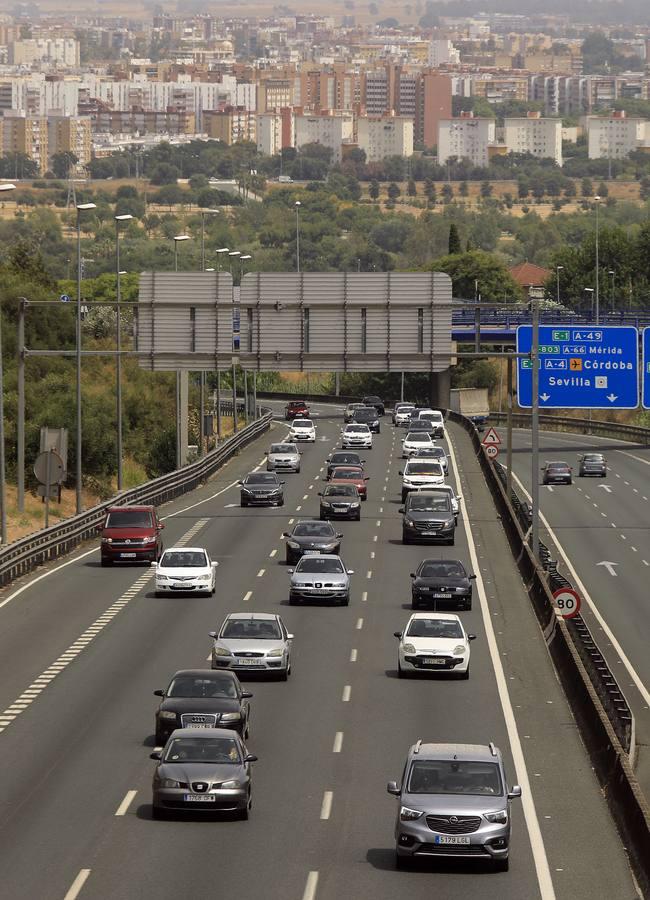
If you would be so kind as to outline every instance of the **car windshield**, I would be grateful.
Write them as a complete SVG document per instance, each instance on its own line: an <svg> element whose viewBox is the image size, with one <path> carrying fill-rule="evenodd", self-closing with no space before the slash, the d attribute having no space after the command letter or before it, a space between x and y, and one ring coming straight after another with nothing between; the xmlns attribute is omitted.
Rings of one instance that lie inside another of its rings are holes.
<svg viewBox="0 0 650 900"><path fill-rule="evenodd" d="M358 496L358 491L355 485L329 485L323 493L323 496L334 496L354 497Z"/></svg>
<svg viewBox="0 0 650 900"><path fill-rule="evenodd" d="M221 675L208 676L204 675L189 675L185 674L174 678L166 692L166 696L172 698L212 698L223 697L237 699L237 689L232 678Z"/></svg>
<svg viewBox="0 0 650 900"><path fill-rule="evenodd" d="M582 457L584 462L591 462L604 463L605 459L602 454L586 454Z"/></svg>
<svg viewBox="0 0 650 900"><path fill-rule="evenodd" d="M364 408L366 407L357 409L354 413L355 418L362 419L376 419L377 415L377 412L375 408Z"/></svg>
<svg viewBox="0 0 650 900"><path fill-rule="evenodd" d="M409 511L446 511L450 510L450 505L449 498L443 495L433 496L415 495L411 494L409 497L408 506Z"/></svg>
<svg viewBox="0 0 650 900"><path fill-rule="evenodd" d="M359 465L360 461L358 455L355 453L336 453L331 456L328 464L332 467L338 465L346 464Z"/></svg>
<svg viewBox="0 0 650 900"><path fill-rule="evenodd" d="M159 564L160 567L168 567L172 568L181 567L187 567L192 568L197 567L205 567L209 564L205 553L201 551L179 551L171 550L165 552Z"/></svg>
<svg viewBox="0 0 650 900"><path fill-rule="evenodd" d="M118 511L113 511L108 514L105 525L106 528L152 528L152 517L150 512L145 510L141 511L133 511L122 510Z"/></svg>
<svg viewBox="0 0 650 900"><path fill-rule="evenodd" d="M245 483L249 485L262 485L277 484L277 477L271 473L256 473L246 476Z"/></svg>
<svg viewBox="0 0 650 900"><path fill-rule="evenodd" d="M288 404L290 408L306 408L306 403L303 401L289 401L289 404Z"/></svg>
<svg viewBox="0 0 650 900"><path fill-rule="evenodd" d="M320 556L308 556L301 559L298 564L295 571L302 573L329 574L335 574L344 572L342 563L339 559L327 558Z"/></svg>
<svg viewBox="0 0 650 900"><path fill-rule="evenodd" d="M453 620L430 618L417 618L412 621L408 628L407 633L407 637L463 639L463 632L459 622Z"/></svg>
<svg viewBox="0 0 650 900"><path fill-rule="evenodd" d="M270 449L270 452L273 454L281 453L288 454L295 454L297 451L295 445L291 444L273 444Z"/></svg>
<svg viewBox="0 0 650 900"><path fill-rule="evenodd" d="M196 738L182 737L173 739L170 743L164 755L164 763L171 763L241 764L242 758L236 741L230 738L194 737Z"/></svg>
<svg viewBox="0 0 650 900"><path fill-rule="evenodd" d="M227 620L219 637L229 639L270 640L281 640L282 637L279 626L276 620L268 619L231 619Z"/></svg>
<svg viewBox="0 0 650 900"><path fill-rule="evenodd" d="M298 524L294 527L293 534L294 536L303 537L331 537L334 533L333 527L328 523L315 523L307 522Z"/></svg>
<svg viewBox="0 0 650 900"><path fill-rule="evenodd" d="M440 464L435 462L409 462L406 467L405 474L439 475L443 474L442 469Z"/></svg>
<svg viewBox="0 0 650 900"><path fill-rule="evenodd" d="M362 476L361 472L357 470L351 469L345 469L337 468L333 470L332 479L344 479L359 480Z"/></svg>
<svg viewBox="0 0 650 900"><path fill-rule="evenodd" d="M351 424L345 427L347 432L364 433L368 433L368 426L364 424Z"/></svg>
<svg viewBox="0 0 650 900"><path fill-rule="evenodd" d="M418 572L418 576L424 578L433 578L462 577L466 575L465 569L459 561L426 561L422 563Z"/></svg>
<svg viewBox="0 0 650 900"><path fill-rule="evenodd" d="M496 763L476 761L440 760L417 760L412 764L408 785L409 793L424 794L496 795L503 795L502 782L499 767Z"/></svg>
<svg viewBox="0 0 650 900"><path fill-rule="evenodd" d="M423 443L431 443L431 439L427 431L423 431L421 432L412 432L407 435L406 441L410 442Z"/></svg>
<svg viewBox="0 0 650 900"><path fill-rule="evenodd" d="M302 419L295 422L292 427L295 429L302 429L309 428L313 427L313 422L308 419Z"/></svg>

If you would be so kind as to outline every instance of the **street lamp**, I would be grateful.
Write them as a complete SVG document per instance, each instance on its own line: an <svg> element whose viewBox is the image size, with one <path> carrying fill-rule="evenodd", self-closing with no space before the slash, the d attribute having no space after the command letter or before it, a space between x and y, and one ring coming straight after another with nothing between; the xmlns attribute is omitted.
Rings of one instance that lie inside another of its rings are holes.
<svg viewBox="0 0 650 900"><path fill-rule="evenodd" d="M121 277L123 273L120 267L120 243L119 239L120 223L131 221L134 217L130 214L114 215L116 229L115 234L116 289L116 347L117 351L116 372L116 396L117 418L117 490L122 491L123 472L122 463L123 454L122 427L122 395L121 362Z"/></svg>
<svg viewBox="0 0 650 900"><path fill-rule="evenodd" d="M590 296L590 307L590 314L593 319L594 303L594 288L584 288L584 292Z"/></svg>
<svg viewBox="0 0 650 900"><path fill-rule="evenodd" d="M229 248L224 247L216 250L217 258L217 270L219 273L221 266L221 255L225 253L229 253Z"/></svg>
<svg viewBox="0 0 650 900"><path fill-rule="evenodd" d="M3 385L3 368L2 345L1 322L1 309L0 311L0 542L4 545L7 541L6 514L5 453L4 412ZM1 184L0 191L7 192L15 189L15 185L11 184ZM23 349L19 347L19 352Z"/></svg>
<svg viewBox="0 0 650 900"><path fill-rule="evenodd" d="M76 332L76 513L80 514L83 508L82 491L82 403L81 380L81 292L82 270L81 241L81 230L80 225L82 213L96 208L96 204L92 203L76 204L77 259L77 299Z"/></svg>
<svg viewBox="0 0 650 900"><path fill-rule="evenodd" d="M241 278L243 278L245 267L245 262L253 258L250 254L240 255L240 262L242 263L241 270Z"/></svg>
<svg viewBox="0 0 650 900"><path fill-rule="evenodd" d="M611 279L611 309L613 313L615 310L615 271L610 269L608 273Z"/></svg>
<svg viewBox="0 0 650 900"><path fill-rule="evenodd" d="M177 272L178 270L178 244L181 242L187 241L191 239L188 235L184 234L173 236L174 246L174 271Z"/></svg>
<svg viewBox="0 0 650 900"><path fill-rule="evenodd" d="M565 268L559 264L556 268L556 283L557 281L556 295L557 303L560 304L560 272Z"/></svg>
<svg viewBox="0 0 650 900"><path fill-rule="evenodd" d="M595 308L596 312L595 317L595 324L599 325L599 206L601 198L599 195L595 195L594 199L596 212L596 234L595 257L596 269L595 276Z"/></svg>
<svg viewBox="0 0 650 900"><path fill-rule="evenodd" d="M203 209L200 211L201 217L201 271L205 271L205 215L217 214L221 211L218 209Z"/></svg>
<svg viewBox="0 0 650 900"><path fill-rule="evenodd" d="M300 270L300 220L299 216L301 204L299 200L295 201L296 217L296 270L299 274Z"/></svg>

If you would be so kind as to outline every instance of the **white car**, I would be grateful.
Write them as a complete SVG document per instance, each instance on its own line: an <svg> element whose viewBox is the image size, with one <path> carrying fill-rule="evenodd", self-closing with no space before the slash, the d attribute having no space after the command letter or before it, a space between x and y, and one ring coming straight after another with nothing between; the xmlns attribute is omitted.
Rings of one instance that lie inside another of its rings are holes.
<svg viewBox="0 0 650 900"><path fill-rule="evenodd" d="M288 437L288 442L297 441L316 442L316 429L312 419L295 419L291 425Z"/></svg>
<svg viewBox="0 0 650 900"><path fill-rule="evenodd" d="M444 484L445 473L441 463L433 459L420 459L411 457L405 465L404 470L399 470L402 477L401 497L403 503L410 490L425 489Z"/></svg>
<svg viewBox="0 0 650 900"><path fill-rule="evenodd" d="M417 417L418 420L427 420L433 427L433 436L443 438L445 437L444 419L442 412L438 410L429 409L419 410Z"/></svg>
<svg viewBox="0 0 650 900"><path fill-rule="evenodd" d="M414 404L401 402L396 404L395 405L393 416L393 422L396 427L403 427L409 424L411 417L411 413L415 407Z"/></svg>
<svg viewBox="0 0 650 900"><path fill-rule="evenodd" d="M442 484L432 487L426 487L416 489L418 490L424 490L447 494L450 498L452 510L457 521L460 510L460 504L461 496L455 494L455 490L453 486L448 484Z"/></svg>
<svg viewBox="0 0 650 900"><path fill-rule="evenodd" d="M407 459L413 456L417 456L419 451L423 448L430 448L434 446L434 442L431 436L428 432L423 431L421 432L408 432L402 443L402 457Z"/></svg>
<svg viewBox="0 0 650 900"><path fill-rule="evenodd" d="M217 562L212 562L207 551L203 548L181 547L175 547L165 551L158 563L152 563L155 568L155 596L161 596L172 593L214 594L216 587L216 574Z"/></svg>
<svg viewBox="0 0 650 900"><path fill-rule="evenodd" d="M399 640L398 657L398 673L401 678L407 673L426 672L437 672L457 675L464 679L469 678L470 666L470 642L475 639L475 635L466 633L460 618L454 614L419 612L411 616L404 631L394 633Z"/></svg>
<svg viewBox="0 0 650 900"><path fill-rule="evenodd" d="M359 448L372 448L373 444L373 436L367 424L359 423L348 423L342 431L341 443L342 449Z"/></svg>
<svg viewBox="0 0 650 900"><path fill-rule="evenodd" d="M276 673L281 680L286 680L291 673L291 655L293 635L289 633L279 615L270 613L246 612L238 612L227 615L218 632L208 632L213 641L211 664L212 669L227 669L237 671L264 672L268 674Z"/></svg>

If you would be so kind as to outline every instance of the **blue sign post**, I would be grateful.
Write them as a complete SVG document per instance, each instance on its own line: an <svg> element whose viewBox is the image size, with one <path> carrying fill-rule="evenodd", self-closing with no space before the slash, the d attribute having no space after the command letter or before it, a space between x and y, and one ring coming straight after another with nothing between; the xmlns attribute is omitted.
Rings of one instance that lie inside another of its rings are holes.
<svg viewBox="0 0 650 900"><path fill-rule="evenodd" d="M642 354L642 404L643 408L650 409L650 326L643 329Z"/></svg>
<svg viewBox="0 0 650 900"><path fill-rule="evenodd" d="M638 407L639 376L638 365L638 329L630 326L580 327L568 325L545 325L539 327L539 408L629 409ZM532 363L530 359L518 358L517 373L518 404L523 407L532 407ZM532 344L532 325L522 325L517 328L517 353L530 352Z"/></svg>

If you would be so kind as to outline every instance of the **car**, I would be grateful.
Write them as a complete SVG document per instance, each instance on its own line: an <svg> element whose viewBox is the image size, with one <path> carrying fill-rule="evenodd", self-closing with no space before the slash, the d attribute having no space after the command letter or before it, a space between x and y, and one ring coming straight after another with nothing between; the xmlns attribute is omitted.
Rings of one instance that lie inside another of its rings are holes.
<svg viewBox="0 0 650 900"><path fill-rule="evenodd" d="M425 490L432 493L436 493L445 494L449 496L453 513L457 522L458 517L460 510L460 501L462 497L456 494L453 486L448 484L440 484L435 486L422 488L417 490Z"/></svg>
<svg viewBox="0 0 650 900"><path fill-rule="evenodd" d="M468 680L470 672L470 643L476 636L472 634L467 634L458 615L447 613L428 613L418 612L412 614L405 629L394 633L399 640L398 655L398 675L436 672L456 675Z"/></svg>
<svg viewBox="0 0 650 900"><path fill-rule="evenodd" d="M266 467L268 471L285 471L299 473L301 469L301 451L299 451L295 443L273 443L267 452L266 450L267 463Z"/></svg>
<svg viewBox="0 0 650 900"><path fill-rule="evenodd" d="M338 484L353 484L357 489L362 501L367 500L367 483L370 479L370 476L365 475L363 468L354 466L339 466L334 469L328 483L333 485Z"/></svg>
<svg viewBox="0 0 650 900"><path fill-rule="evenodd" d="M376 410L379 416L383 416L385 412L385 406L384 402L378 396L374 395L367 395L362 398L363 404L367 407L374 407Z"/></svg>
<svg viewBox="0 0 650 900"><path fill-rule="evenodd" d="M304 400L293 400L288 402L287 406L285 408L285 419L290 420L294 420L295 418L302 417L308 418L310 414L309 408L307 404Z"/></svg>
<svg viewBox="0 0 650 900"><path fill-rule="evenodd" d="M213 640L211 663L212 669L226 669L234 671L275 675L285 682L291 673L291 663L293 634L289 633L279 615L270 613L246 612L235 612L226 616L219 630L208 633Z"/></svg>
<svg viewBox="0 0 650 900"><path fill-rule="evenodd" d="M417 418L420 423L424 421L428 423L432 426L432 433L434 437L444 438L445 434L444 421L444 417L441 411L430 409L419 410Z"/></svg>
<svg viewBox="0 0 650 900"><path fill-rule="evenodd" d="M345 518L360 521L361 496L356 485L338 482L333 484L328 484L323 491L319 492L320 502L320 520L326 520L337 518Z"/></svg>
<svg viewBox="0 0 650 900"><path fill-rule="evenodd" d="M472 610L472 582L476 579L476 575L468 573L460 560L442 559L425 559L420 562L415 572L411 574L412 609L418 609L424 607L431 607L435 610L441 601L464 610Z"/></svg>
<svg viewBox="0 0 650 900"><path fill-rule="evenodd" d="M472 415L468 416L469 420L471 421L475 428L479 433L483 433L485 430L488 423L488 415L482 414L477 415Z"/></svg>
<svg viewBox="0 0 650 900"><path fill-rule="evenodd" d="M423 447L418 453L417 459L422 459L435 460L441 463L445 475L448 475L449 471L449 461L444 449L441 447L434 444L432 447ZM411 457L412 460L415 457Z"/></svg>
<svg viewBox="0 0 650 900"><path fill-rule="evenodd" d="M521 789L517 784L508 789L502 754L495 745L428 743L418 740L408 751L401 786L392 780L387 786L388 793L398 797L398 809L395 826L396 866L402 868L415 858L433 858L444 857L489 860L501 871L508 871L511 830L511 800L521 797Z"/></svg>
<svg viewBox="0 0 650 900"><path fill-rule="evenodd" d="M546 461L541 470L543 474L542 479L543 485L562 484L572 484L572 468L566 462L560 461Z"/></svg>
<svg viewBox="0 0 650 900"><path fill-rule="evenodd" d="M358 453L350 451L336 451L327 457L327 478L329 479L334 469L340 466L354 466L362 469L366 459L361 459Z"/></svg>
<svg viewBox="0 0 650 900"><path fill-rule="evenodd" d="M373 444L373 439L372 434L367 424L349 423L344 428L341 433L341 445L343 449L354 447L359 447L365 449L371 449Z"/></svg>
<svg viewBox="0 0 650 900"><path fill-rule="evenodd" d="M402 478L401 499L404 504L409 491L444 484L445 473L440 461L412 457L407 461L403 470L398 470Z"/></svg>
<svg viewBox="0 0 650 900"><path fill-rule="evenodd" d="M402 457L407 459L412 456L417 456L422 448L433 447L434 443L429 433L425 431L409 431L402 442Z"/></svg>
<svg viewBox="0 0 650 900"><path fill-rule="evenodd" d="M434 427L430 420L426 419L420 419L416 417L411 419L408 428L408 432L421 432L426 433L433 437Z"/></svg>
<svg viewBox="0 0 650 900"><path fill-rule="evenodd" d="M431 491L423 491L409 493L403 506L398 510L403 514L402 525L402 540L404 544L414 542L441 542L453 545L455 541L455 533L456 521L449 496Z"/></svg>
<svg viewBox="0 0 650 900"><path fill-rule="evenodd" d="M344 422L347 423L353 421L353 417L354 413L357 409L362 408L365 404L358 402L348 403L344 410Z"/></svg>
<svg viewBox="0 0 650 900"><path fill-rule="evenodd" d="M288 436L288 440L292 442L298 441L311 442L316 442L316 429L312 420L306 418L302 419L298 418L293 421Z"/></svg>
<svg viewBox="0 0 650 900"><path fill-rule="evenodd" d="M250 472L244 479L239 481L240 487L240 502L242 507L247 507L251 505L270 505L280 506L284 505L284 496L283 489L284 481L280 481L275 473L261 472Z"/></svg>
<svg viewBox="0 0 650 900"><path fill-rule="evenodd" d="M379 434L380 432L380 418L377 410L373 407L364 407L359 408L354 411L351 420L352 423L358 423L367 425L371 432Z"/></svg>
<svg viewBox="0 0 650 900"><path fill-rule="evenodd" d="M211 669L183 669L174 674L167 688L154 691L154 695L161 698L155 717L155 745L163 746L175 729L224 727L235 730L246 739L249 735L250 706L248 700L253 696L251 692L243 690L235 672L216 672Z"/></svg>
<svg viewBox="0 0 650 900"><path fill-rule="evenodd" d="M209 554L203 547L172 547L164 552L158 563L152 563L155 567L155 596L160 597L170 593L186 593L211 595L215 593L216 585L216 569L219 563L211 561Z"/></svg>
<svg viewBox="0 0 650 900"><path fill-rule="evenodd" d="M395 404L393 412L393 424L397 427L402 427L409 424L414 405L409 403L400 402Z"/></svg>
<svg viewBox="0 0 650 900"><path fill-rule="evenodd" d="M340 551L342 534L338 533L329 522L307 520L296 523L290 531L282 533L286 540L286 563L291 564L297 562L303 554L316 552L339 555Z"/></svg>
<svg viewBox="0 0 650 900"><path fill-rule="evenodd" d="M138 561L151 562L159 559L163 551L161 532L166 525L159 520L155 506L150 505L114 506L108 508L103 523L99 528L101 536L101 566L111 566L116 561Z"/></svg>
<svg viewBox="0 0 650 900"><path fill-rule="evenodd" d="M579 477L592 476L607 477L607 462L605 456L601 453L592 452L583 454L578 457L579 461L579 469L578 473Z"/></svg>
<svg viewBox="0 0 650 900"><path fill-rule="evenodd" d="M167 813L190 810L194 814L200 813L230 812L242 819L247 819L252 804L250 763L257 761L257 756L249 754L239 734L232 729L218 728L195 729L195 728L173 730L162 751L154 751L149 756L157 762L153 777L152 792L152 815L156 820Z"/></svg>
<svg viewBox="0 0 650 900"><path fill-rule="evenodd" d="M289 603L293 605L309 600L328 600L348 606L350 598L350 576L355 573L351 569L347 569L340 557L332 554L304 555L295 568L289 570L290 578Z"/></svg>

